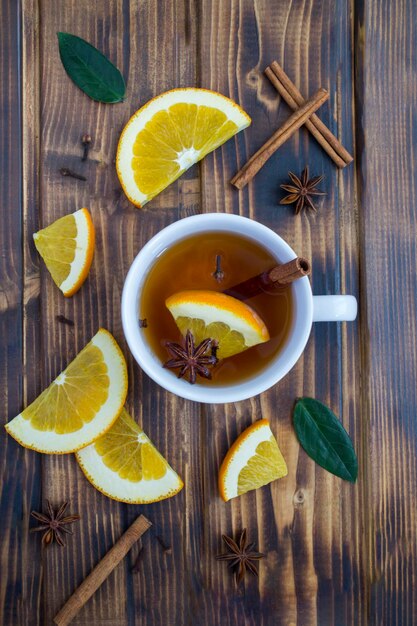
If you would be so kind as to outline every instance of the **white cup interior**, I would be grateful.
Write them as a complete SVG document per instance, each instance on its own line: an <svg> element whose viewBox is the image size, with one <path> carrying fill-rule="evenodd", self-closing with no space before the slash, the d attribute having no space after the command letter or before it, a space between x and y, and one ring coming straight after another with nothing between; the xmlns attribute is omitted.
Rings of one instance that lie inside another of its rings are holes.
<svg viewBox="0 0 417 626"><path fill-rule="evenodd" d="M259 374L242 382L225 386L198 384L190 385L187 380L177 378L176 373L164 368L146 341L146 333L141 330L138 325L140 294L149 270L159 257L176 242L202 232L231 232L253 240L270 252L282 264L296 257L295 253L285 241L267 227L247 218L231 214L217 213L207 213L185 218L167 227L154 236L142 249L133 262L125 281L122 297L122 320L125 337L133 356L144 371L156 382L167 390L183 398L205 403L223 403L240 401L254 396L273 386L291 369L303 352L310 333L312 322L312 294L308 278L304 277L294 282L291 287L293 298L293 317L292 324L285 343L276 356Z"/></svg>

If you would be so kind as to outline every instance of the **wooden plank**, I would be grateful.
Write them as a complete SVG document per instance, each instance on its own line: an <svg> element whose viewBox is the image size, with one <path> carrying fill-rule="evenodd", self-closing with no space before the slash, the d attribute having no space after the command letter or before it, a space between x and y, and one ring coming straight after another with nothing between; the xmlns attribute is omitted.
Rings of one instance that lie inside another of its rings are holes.
<svg viewBox="0 0 417 626"><path fill-rule="evenodd" d="M369 385L364 392L364 413L368 420L369 474L368 478L371 540L369 557L372 566L370 614L372 624L409 625L417 623L417 546L415 494L417 486L417 431L415 409L417 402L415 375L417 364L416 339L417 335L416 306L417 283L415 230L417 198L417 177L414 151L416 134L415 111L417 100L417 82L415 72L417 57L415 45L417 8L413 1L403 0L394 3L384 0L377 3L358 2L357 30L359 46L357 52L358 118L358 147L360 151L361 220L362 282L366 289L366 298L362 304L362 315L366 320L366 331L363 340L368 348L364 360L363 374Z"/></svg>
<svg viewBox="0 0 417 626"><path fill-rule="evenodd" d="M355 486L343 483L315 465L299 448L290 420L295 397L310 394L328 404L339 414L360 450L361 430L358 420L359 395L357 327L323 323L314 329L304 356L290 374L268 393L238 405L207 409L205 438L212 443L205 456L204 491L207 495L205 525L207 557L204 568L206 580L214 586L215 596L206 607L206 622L285 624L365 624L367 586L362 553L362 537L357 527L364 490L363 462L361 457L361 481ZM253 118L253 125L203 163L202 206L239 213L261 221L283 236L298 253L313 259L313 289L316 294L340 293L342 286L357 293L357 238L354 205L354 167L339 172L304 129L299 132L267 164L245 191L238 193L227 183L239 168L290 114L261 72L276 57L307 98L321 86L331 91L330 103L323 106L319 115L352 151L352 97L350 49L351 39L349 8L342 2L301 3L288 1L278 3L245 1L237 3L203 2L202 14L203 86L216 89L237 100ZM269 418L289 466L289 477L225 505L219 500L215 478L221 461L231 443L244 428L260 417ZM259 586L249 578L242 598L235 595L230 576L221 563L214 563L208 555L220 551L220 533L236 531L246 526L250 536L269 557L261 563ZM293 207L277 206L282 195L278 185L286 180L288 169L299 173L307 162L313 176L324 172L326 195L317 215L294 216ZM230 30L216 27L220 23L231 25Z"/></svg>
<svg viewBox="0 0 417 626"><path fill-rule="evenodd" d="M144 537L143 569L133 578L130 571L137 549L117 569L74 620L74 624L102 623L118 625L137 622L142 624L167 623L172 619L180 624L187 605L185 590L189 566L186 546L195 539L184 513L193 520L198 499L191 487L200 470L194 460L198 455L198 407L167 395L146 377L130 356L123 337L120 315L120 298L125 275L135 255L150 237L175 219L198 211L198 197L195 192L196 169L141 211L131 206L121 191L114 166L115 152L120 131L133 112L152 97L169 88L194 84L196 49L194 10L187 2L160 4L122 2L92 3L88 0L71 3L60 0L42 0L40 4L41 28L39 36L42 65L40 88L41 122L40 132L41 202L41 222L43 226L63 215L84 206L90 209L97 233L95 257L88 279L78 294L66 301L53 284L46 270L41 267L42 339L44 357L41 368L42 385L47 385L102 325L108 328L120 343L128 361L130 385L127 407L173 466L186 475L188 486L177 498L152 507L126 506L105 498L86 481L72 456L44 457L42 472L43 494L55 503L70 498L72 511L79 511L82 517L65 551L50 550L45 557L44 611L46 620L50 620L75 588L139 512L143 511L153 522L152 537L158 532L173 549L173 556L165 556L155 538ZM58 30L70 32L86 39L105 53L121 70L127 81L127 98L122 104L106 105L95 103L78 90L65 73L59 58L56 36ZM61 178L57 172L62 165L84 173L88 179L86 183ZM80 138L85 131L92 135L93 143L87 163L82 164ZM74 328L62 326L55 318L58 313L75 321ZM176 575L169 585L167 579L174 562Z"/></svg>
<svg viewBox="0 0 417 626"><path fill-rule="evenodd" d="M0 51L2 80L1 85L0 145L1 161L0 190L3 222L0 231L0 247L2 251L0 262L0 335L2 343L2 357L0 367L0 383L3 401L3 423L14 417L22 409L26 387L26 368L22 359L26 348L25 337L26 313L31 307L27 293L27 249L24 243L28 228L26 211L27 205L23 184L24 170L21 157L24 138L24 128L22 124L22 92L21 88L22 32L24 28L21 22L22 7L20 2L6 1L0 5ZM28 533L30 509L38 507L40 495L40 483L39 479L40 459L33 453L21 447L2 430L0 442L2 452L0 456L0 483L1 487L0 510L2 525L0 536L0 622L5 625L42 623L40 608L42 573L40 545L32 541Z"/></svg>

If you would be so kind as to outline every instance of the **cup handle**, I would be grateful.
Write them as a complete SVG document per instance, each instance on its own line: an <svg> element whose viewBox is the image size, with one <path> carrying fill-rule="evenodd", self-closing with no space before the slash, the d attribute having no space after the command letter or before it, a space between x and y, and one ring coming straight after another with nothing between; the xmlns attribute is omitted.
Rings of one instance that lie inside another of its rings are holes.
<svg viewBox="0 0 417 626"><path fill-rule="evenodd" d="M352 321L356 319L357 313L357 301L355 297L350 295L333 295L329 296L313 296L313 322L344 321Z"/></svg>

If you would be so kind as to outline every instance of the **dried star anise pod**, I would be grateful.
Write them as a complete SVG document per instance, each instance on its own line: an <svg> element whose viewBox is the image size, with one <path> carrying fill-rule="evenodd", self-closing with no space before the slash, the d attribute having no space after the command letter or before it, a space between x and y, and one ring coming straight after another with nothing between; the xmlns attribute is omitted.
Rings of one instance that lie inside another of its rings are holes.
<svg viewBox="0 0 417 626"><path fill-rule="evenodd" d="M323 180L324 175L319 176L309 179L309 169L306 165L299 179L292 171L288 173L293 184L283 184L279 186L290 193L280 201L280 204L289 204L296 203L295 212L297 215L304 209L308 210L309 209L315 212L317 210L310 196L321 196L326 195L326 193L316 189L317 185Z"/></svg>
<svg viewBox="0 0 417 626"><path fill-rule="evenodd" d="M46 499L47 509L47 513L45 514L33 511L30 513L37 521L41 522L41 525L35 528L30 529L30 532L45 531L45 532L42 538L42 545L47 546L55 540L60 545L64 547L65 543L61 532L71 534L73 533L64 526L80 519L80 515L63 516L68 505L68 502L64 502L55 513L49 501Z"/></svg>
<svg viewBox="0 0 417 626"><path fill-rule="evenodd" d="M237 586L242 581L247 570L251 571L254 575L258 576L258 571L254 562L255 562L265 557L263 553L252 551L255 543L247 544L247 532L244 528L237 543L230 537L226 535L222 535L222 538L229 550L229 552L216 556L217 560L229 561L230 567L235 568L235 578Z"/></svg>
<svg viewBox="0 0 417 626"><path fill-rule="evenodd" d="M184 347L179 344L172 342L166 342L166 348L174 358L167 361L163 366L165 368L181 368L177 378L182 378L188 371L190 384L194 384L196 381L197 374L211 380L211 373L208 367L215 365L218 361L216 354L217 344L218 343L209 338L204 340L195 348L194 338L190 330L187 330ZM211 354L207 353L211 348Z"/></svg>

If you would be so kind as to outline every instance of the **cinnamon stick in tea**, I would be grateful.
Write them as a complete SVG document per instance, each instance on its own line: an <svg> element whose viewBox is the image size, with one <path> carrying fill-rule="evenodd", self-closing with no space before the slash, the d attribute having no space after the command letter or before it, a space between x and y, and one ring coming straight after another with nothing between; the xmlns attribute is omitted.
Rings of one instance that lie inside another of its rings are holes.
<svg viewBox="0 0 417 626"><path fill-rule="evenodd" d="M140 515L114 545L75 591L53 620L58 626L66 626L70 622L118 564L124 557L134 544L148 529L152 524L145 516Z"/></svg>
<svg viewBox="0 0 417 626"><path fill-rule="evenodd" d="M306 127L311 133L322 147L332 159L338 167L342 168L352 162L353 158L337 138L321 120L315 113L305 123ZM277 61L273 61L270 66L265 69L265 74L281 96L284 99L291 109L296 110L306 102L300 92Z"/></svg>
<svg viewBox="0 0 417 626"><path fill-rule="evenodd" d="M284 264L276 266L265 272L249 279L222 292L241 300L245 300L273 288L278 291L280 289L284 289L296 280L311 273L311 266L308 260L298 257Z"/></svg>
<svg viewBox="0 0 417 626"><path fill-rule="evenodd" d="M329 94L326 90L321 88L316 93L313 97L305 102L303 106L296 110L287 120L272 136L249 160L234 177L230 182L239 189L242 189L257 173L280 146L292 136L297 129L301 127L312 114L329 98Z"/></svg>

